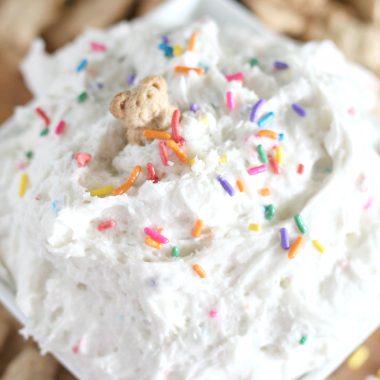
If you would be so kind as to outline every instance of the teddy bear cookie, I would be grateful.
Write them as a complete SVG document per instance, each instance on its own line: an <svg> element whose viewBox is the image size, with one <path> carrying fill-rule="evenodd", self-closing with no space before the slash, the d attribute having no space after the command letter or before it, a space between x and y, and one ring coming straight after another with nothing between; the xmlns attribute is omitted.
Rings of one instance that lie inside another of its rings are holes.
<svg viewBox="0 0 380 380"><path fill-rule="evenodd" d="M161 76L149 76L144 79L133 89L122 92L114 96L110 104L109 110L114 117L121 120L126 130L126 136L128 143L144 145L146 140L143 134L144 129L163 130L167 129L170 123L171 117L175 108L169 102L166 80Z"/></svg>

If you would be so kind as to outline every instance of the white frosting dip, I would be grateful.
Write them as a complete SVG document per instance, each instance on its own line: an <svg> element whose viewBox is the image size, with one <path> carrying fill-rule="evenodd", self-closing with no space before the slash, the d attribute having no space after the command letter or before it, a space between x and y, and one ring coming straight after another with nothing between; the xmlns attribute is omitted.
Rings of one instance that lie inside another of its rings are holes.
<svg viewBox="0 0 380 380"><path fill-rule="evenodd" d="M211 20L202 20L170 33L142 24L122 23L106 31L90 30L51 57L37 40L22 69L36 100L17 110L9 128L0 137L0 250L2 260L14 279L18 304L27 318L26 332L38 340L42 349L65 354L82 369L83 379L154 380L242 380L265 379L292 380L322 365L346 345L357 327L380 301L380 185L379 130L370 114L376 102L377 80L362 69L347 62L331 42L312 43L300 46L271 40L241 30L219 29ZM127 77L136 74L136 83L148 75L164 75L168 82L170 101L182 110L180 132L187 142L183 148L192 163L186 166L171 154L172 167L162 165L156 140L144 146L125 145L123 127L107 110L113 95L127 88ZM249 176L247 169L262 164L256 151L258 143L272 155L274 146L281 146L285 155L279 176L270 169L263 173ZM91 196L88 190L108 185L117 187L128 178L135 164L144 168L135 185L124 195L100 198ZM280 244L280 228L286 227L292 244L300 234L293 218L300 213L307 227L303 244L292 261ZM157 250L145 244L144 227L160 228L170 243ZM264 128L250 121L251 108L261 98L267 100L257 112L257 119L272 111L275 115ZM159 46L163 33L169 37L169 46L182 45L185 53L169 58ZM176 65L207 67L205 75L174 73ZM79 152L91 153L92 161L80 169L72 156ZM283 141L255 137L262 128L283 134ZM40 137L45 122L34 110L38 106L50 117L49 134ZM146 180L146 163L153 163L160 179L157 183ZM18 195L21 173L27 173L30 182L22 199ZM236 190L231 197L216 179L221 174ZM195 220L201 219L205 224L198 239L191 236ZM195 30L200 34L193 51L186 51L186 43ZM111 230L98 231L97 224L111 219L117 223ZM272 219L266 220L263 207L272 204L277 209ZM236 106L231 112L226 105L226 92L231 90ZM244 72L244 81L227 81L224 75ZM106 45L107 51L95 51L89 46L93 41ZM201 279L191 268L198 263L207 275ZM303 118L291 108L297 102L307 113ZM62 119L67 126L59 136L53 130ZM324 255L313 246L313 239L326 246ZM245 182L245 192L240 192L235 186L237 178ZM286 62L288 69L274 69L274 61ZM76 66L85 58L88 66L76 73ZM85 90L89 95L81 104L76 97ZM180 257L171 257L172 246L180 248ZM261 224L261 231L251 231L249 224ZM199 106L197 113L189 110L191 102ZM271 195L263 196L259 190L269 188ZM303 174L297 173L298 164L304 164ZM27 151L34 151L31 159L24 158ZM248 63L255 56L259 64Z"/></svg>

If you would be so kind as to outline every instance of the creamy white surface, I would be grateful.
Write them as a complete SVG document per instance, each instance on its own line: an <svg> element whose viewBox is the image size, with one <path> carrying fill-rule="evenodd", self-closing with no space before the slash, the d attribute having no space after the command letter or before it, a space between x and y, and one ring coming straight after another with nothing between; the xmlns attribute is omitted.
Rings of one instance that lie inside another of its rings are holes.
<svg viewBox="0 0 380 380"><path fill-rule="evenodd" d="M143 25L123 23L107 31L89 31L53 56L44 55L41 43L37 41L23 68L30 87L37 97L30 105L17 109L11 127L18 135L0 140L0 249L2 260L14 278L18 304L27 317L26 333L34 336L44 350L62 353L83 368L83 379L199 380L294 379L324 364L352 339L366 315L372 314L380 295L380 225L379 126L370 116L379 86L374 77L346 61L330 42L312 43L301 46L278 44L241 30L219 30L212 21L202 20L169 34L170 42L185 45L193 30L201 35L194 51L168 60L157 47L164 32ZM172 155L173 167L162 166L155 141L143 147L124 144L122 126L108 113L108 104L115 93L126 88L127 75L137 73L137 81L150 74L163 74L168 81L170 100L182 110L181 133L187 142L184 149L190 158L198 157L193 166L183 165ZM251 107L261 97L267 99L258 116L273 111L277 115L267 128L284 133L285 162L281 176L269 172L250 177L245 170L260 164L255 147L260 142L269 150L276 142L254 138L259 128L248 120ZM152 161L162 179L156 184L146 180L145 169L132 189L120 197L92 198L87 190L109 184L119 186L137 163L143 166ZM279 241L279 228L287 227L293 241L299 234L292 218L300 212L309 230L303 246L294 260L289 260ZM32 183L24 198L17 197L20 175L15 166L29 149L36 154L26 169ZM159 251L145 245L143 228L162 227L171 244ZM237 178L245 179L246 191L230 197L215 179L220 173L234 185ZM206 76L174 74L173 69L177 64L196 66L200 63L210 66ZM40 105L51 118L51 131L47 137L39 137L44 124L33 110ZM86 168L78 168L72 155L78 151L92 153L93 160ZM206 222L204 232L197 240L191 236L191 228L198 217ZM98 232L96 223L111 218L118 223L112 231ZM272 221L265 220L262 206L273 203L278 210ZM234 93L237 108L231 112L225 106L225 94L229 89ZM225 81L224 75L241 71L245 73L245 83ZM103 42L109 50L105 53L90 51L89 41ZM56 136L52 130L62 118L68 125L63 136ZM308 111L305 119L297 115L290 107L296 101ZM191 269L196 262L206 270L207 278L201 280ZM273 72L274 60L287 61L290 69ZM326 254L320 255L311 244L316 238L326 246ZM79 74L74 70L83 57L89 60L88 68ZM87 88L89 98L80 105L75 97ZM262 232L248 231L249 223L262 223ZM171 246L181 247L181 258L171 258ZM273 195L264 198L258 191L269 186ZM188 111L191 101L201 106L197 113ZM258 57L260 66L250 67L249 58ZM297 174L297 163L305 164L304 175ZM210 309L218 310L218 318L209 318ZM229 162L221 164L218 158L226 153ZM298 343L303 335L309 336L305 346ZM80 353L71 351L80 340ZM362 208L372 196L372 207ZM96 89L96 80L104 84L103 89ZM59 210L52 210L52 202L56 200ZM347 111L354 105L355 116Z"/></svg>

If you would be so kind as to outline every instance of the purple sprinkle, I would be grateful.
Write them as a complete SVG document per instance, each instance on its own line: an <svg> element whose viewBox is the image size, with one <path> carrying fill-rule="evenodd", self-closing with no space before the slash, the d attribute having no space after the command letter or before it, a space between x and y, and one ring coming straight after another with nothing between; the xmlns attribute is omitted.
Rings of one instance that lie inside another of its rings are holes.
<svg viewBox="0 0 380 380"><path fill-rule="evenodd" d="M191 111L195 113L196 112L199 110L199 105L195 103L191 103L190 108Z"/></svg>
<svg viewBox="0 0 380 380"><path fill-rule="evenodd" d="M163 35L161 38L163 44L167 45L169 42L169 37L167 35Z"/></svg>
<svg viewBox="0 0 380 380"><path fill-rule="evenodd" d="M274 67L279 70L284 70L289 68L289 65L287 63L280 61L275 61L274 63Z"/></svg>
<svg viewBox="0 0 380 380"><path fill-rule="evenodd" d="M253 106L251 111L249 119L251 122L255 122L257 114L257 113L260 108L265 102L265 100L263 99L259 99Z"/></svg>
<svg viewBox="0 0 380 380"><path fill-rule="evenodd" d="M292 108L299 116L304 117L306 116L306 112L305 109L298 104L297 103L293 103L292 106Z"/></svg>
<svg viewBox="0 0 380 380"><path fill-rule="evenodd" d="M231 196L233 196L235 191L231 184L224 178L220 175L219 176L218 174L217 179L226 192Z"/></svg>
<svg viewBox="0 0 380 380"><path fill-rule="evenodd" d="M281 241L281 245L284 250L288 250L290 247L290 243L289 236L288 232L286 228L281 228L280 231Z"/></svg>
<svg viewBox="0 0 380 380"><path fill-rule="evenodd" d="M136 75L132 74L128 75L128 77L127 82L129 86L133 86L134 83L136 78Z"/></svg>

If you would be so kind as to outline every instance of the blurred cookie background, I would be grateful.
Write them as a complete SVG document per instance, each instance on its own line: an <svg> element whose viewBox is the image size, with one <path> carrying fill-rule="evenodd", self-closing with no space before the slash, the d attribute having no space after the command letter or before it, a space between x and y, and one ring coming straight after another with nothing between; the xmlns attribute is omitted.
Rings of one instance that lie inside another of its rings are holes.
<svg viewBox="0 0 380 380"><path fill-rule="evenodd" d="M48 50L51 52L64 45L88 27L106 27L118 21L137 17L148 12L165 0L0 0L0 123L11 116L15 106L26 103L31 97L23 82L18 69L18 65L34 38L41 36L46 42ZM303 41L311 39L332 39L345 53L349 58L366 66L380 76L380 0L239 0L247 7L247 11L252 11L268 26L274 30ZM50 356L41 356L35 344L30 341L25 341L17 331L20 327L4 308L0 306L0 380L75 380L72 376ZM375 376L380 366L380 329L352 355L329 380L363 380L370 374L375 375L374 379L380 379L380 373Z"/></svg>

